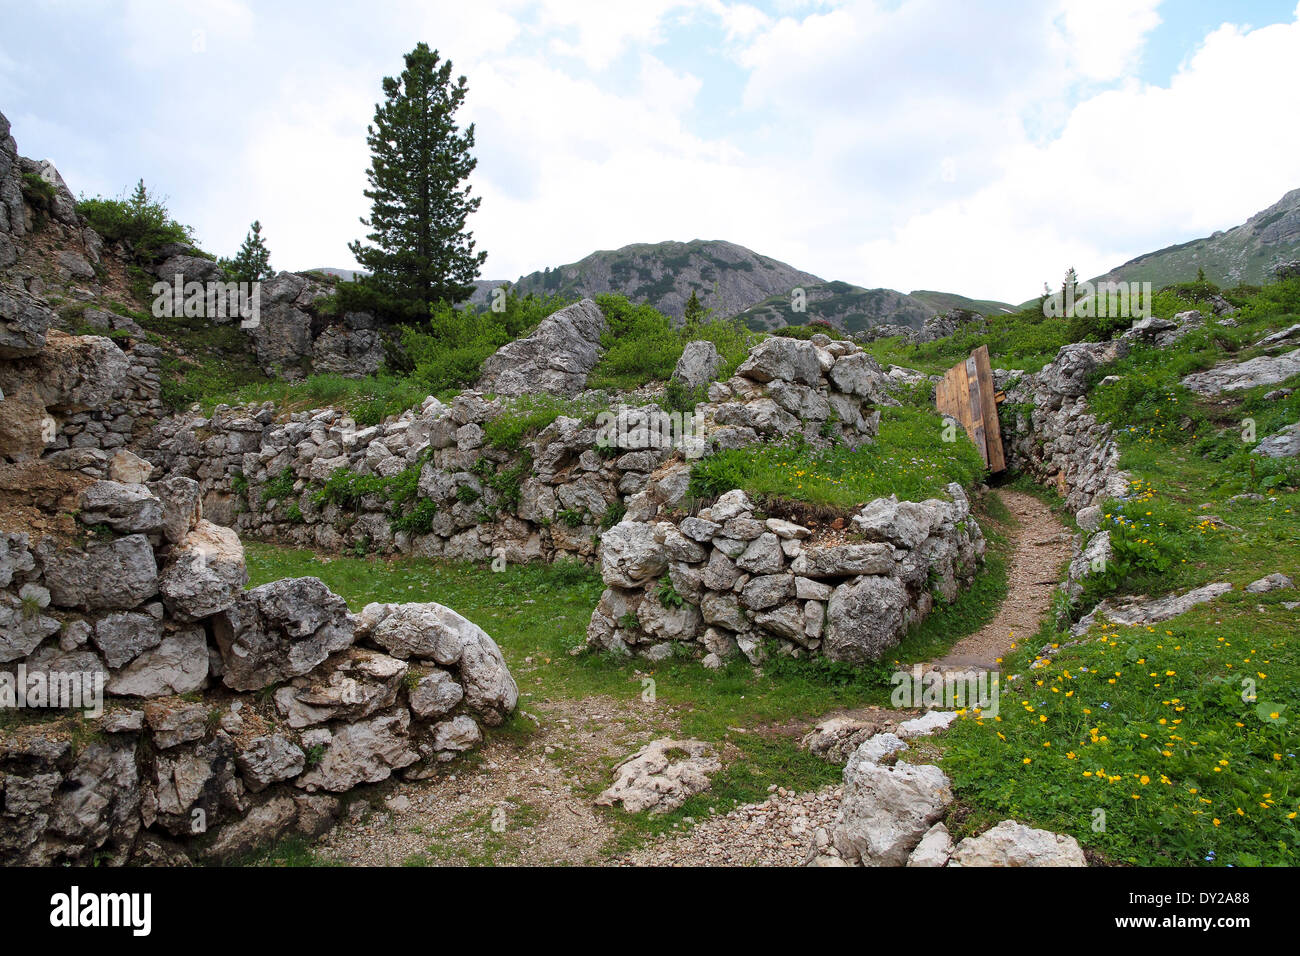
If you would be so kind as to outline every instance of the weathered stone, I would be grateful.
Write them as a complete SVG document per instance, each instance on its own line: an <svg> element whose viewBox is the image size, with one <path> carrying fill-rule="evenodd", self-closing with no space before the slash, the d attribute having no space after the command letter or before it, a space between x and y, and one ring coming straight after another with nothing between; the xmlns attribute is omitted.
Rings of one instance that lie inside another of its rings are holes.
<svg viewBox="0 0 1300 956"><path fill-rule="evenodd" d="M244 744L240 744L235 759L242 778L251 791L259 792L274 783L292 778L301 773L305 765L305 753L285 735L270 733L253 738Z"/></svg>
<svg viewBox="0 0 1300 956"><path fill-rule="evenodd" d="M601 309L591 299L584 299L549 316L529 335L505 345L485 361L477 387L482 391L508 396L537 392L544 392L568 397L576 394L585 387L587 376L598 360L601 350L601 334L607 330L607 322Z"/></svg>
<svg viewBox="0 0 1300 956"><path fill-rule="evenodd" d="M358 621L360 634L385 648L395 657L431 660L444 667L455 668L464 690L465 702L490 726L497 726L515 708L518 698L518 689L495 642L479 627L450 609L435 603L398 605L372 604L363 609Z"/></svg>
<svg viewBox="0 0 1300 956"><path fill-rule="evenodd" d="M346 791L362 783L376 783L389 777L393 771L417 762L419 755L412 747L408 734L409 712L400 708L396 713L381 715L330 731L320 760L297 779L296 785L311 792L321 789L336 792Z"/></svg>
<svg viewBox="0 0 1300 956"><path fill-rule="evenodd" d="M829 578L859 575L881 575L891 573L894 569L893 549L886 543L836 545L825 547L806 547L793 562L791 569L796 576L811 578Z"/></svg>
<svg viewBox="0 0 1300 956"><path fill-rule="evenodd" d="M957 846L948 865L954 867L1082 867L1088 864L1076 840L1071 837L1029 827L1011 820L1005 820L978 836L965 838Z"/></svg>
<svg viewBox="0 0 1300 956"><path fill-rule="evenodd" d="M92 611L134 608L158 592L157 565L148 539L143 534L134 534L105 543L91 543L85 549L49 547L43 551L45 582L55 606Z"/></svg>
<svg viewBox="0 0 1300 956"><path fill-rule="evenodd" d="M144 651L110 679L107 686L109 693L123 696L152 697L188 693L202 686L209 672L209 657L205 632L199 627L189 627L166 635L157 647Z"/></svg>
<svg viewBox="0 0 1300 956"><path fill-rule="evenodd" d="M884 652L898 643L905 629L904 612L908 602L906 590L897 579L869 574L835 588L829 603L823 650L830 659L860 664L878 660Z"/></svg>
<svg viewBox="0 0 1300 956"><path fill-rule="evenodd" d="M200 519L197 526L172 548L159 580L159 588L168 610L180 621L196 621L230 609L248 581L243 548L238 536L233 530Z"/></svg>
<svg viewBox="0 0 1300 956"><path fill-rule="evenodd" d="M653 741L616 766L614 783L597 798L597 805L610 806L620 801L628 813L648 811L653 814L666 813L679 807L690 797L709 788L711 776L722 768L710 745L693 740L665 739Z"/></svg>
<svg viewBox="0 0 1300 956"><path fill-rule="evenodd" d="M110 668L117 670L143 652L159 645L164 637L162 621L148 614L135 612L119 612L106 615L95 624L93 640Z"/></svg>
<svg viewBox="0 0 1300 956"><path fill-rule="evenodd" d="M351 645L353 638L353 626L343 599L334 594L317 578L296 578L276 581L242 593L233 606L213 617L213 628L224 666L223 683L235 690L256 690L276 682L307 673L330 655Z"/></svg>

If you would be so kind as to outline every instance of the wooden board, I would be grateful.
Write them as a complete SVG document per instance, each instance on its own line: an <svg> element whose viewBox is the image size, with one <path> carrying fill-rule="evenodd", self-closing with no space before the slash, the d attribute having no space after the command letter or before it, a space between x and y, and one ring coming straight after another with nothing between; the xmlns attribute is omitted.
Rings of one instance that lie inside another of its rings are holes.
<svg viewBox="0 0 1300 956"><path fill-rule="evenodd" d="M939 412L950 416L960 422L991 472L1001 472L1006 468L997 410L998 394L994 385L987 346L981 346L965 361L948 370L936 389L935 405Z"/></svg>

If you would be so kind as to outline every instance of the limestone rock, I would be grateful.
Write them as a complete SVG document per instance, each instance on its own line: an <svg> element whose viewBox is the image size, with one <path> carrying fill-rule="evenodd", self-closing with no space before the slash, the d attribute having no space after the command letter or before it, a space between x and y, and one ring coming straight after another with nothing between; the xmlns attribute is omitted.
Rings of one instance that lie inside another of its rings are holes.
<svg viewBox="0 0 1300 956"><path fill-rule="evenodd" d="M233 606L212 618L214 633L224 665L223 683L235 690L256 690L276 682L307 673L330 655L351 645L353 641L353 624L343 599L334 594L317 578L299 578L275 581L240 594Z"/></svg>
<svg viewBox="0 0 1300 956"><path fill-rule="evenodd" d="M585 387L587 376L598 360L601 352L601 335L608 327L603 313L593 300L584 299L555 313L543 320L533 332L504 346L486 360L477 387L481 390L499 395L514 396L532 392L544 392L569 397L575 395Z"/></svg>
<svg viewBox="0 0 1300 956"><path fill-rule="evenodd" d="M710 745L699 741L665 738L651 742L615 767L615 782L596 799L598 805L611 806L619 801L628 813L647 811L655 814L668 812L680 807L689 797L708 789L711 776L722 768Z"/></svg>
<svg viewBox="0 0 1300 956"><path fill-rule="evenodd" d="M956 867L1082 867L1088 865L1077 841L1072 837L1029 827L1011 820L1005 820L982 834L962 840L957 846L948 865Z"/></svg>
<svg viewBox="0 0 1300 956"><path fill-rule="evenodd" d="M159 588L168 610L180 621L197 621L229 609L235 602L248 580L243 547L235 531L201 519L195 528L189 532L172 548L159 580Z"/></svg>

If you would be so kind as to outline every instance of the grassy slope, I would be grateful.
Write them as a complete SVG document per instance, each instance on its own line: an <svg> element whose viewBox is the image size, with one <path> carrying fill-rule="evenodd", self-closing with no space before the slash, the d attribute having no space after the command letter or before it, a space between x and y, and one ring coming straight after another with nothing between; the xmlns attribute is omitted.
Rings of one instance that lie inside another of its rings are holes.
<svg viewBox="0 0 1300 956"><path fill-rule="evenodd" d="M967 828L1009 817L1072 834L1103 859L1149 865L1300 864L1300 773L1293 720L1300 709L1300 666L1295 651L1297 612L1282 605L1300 598L1296 590L1249 596L1240 587L1276 570L1300 579L1300 470L1280 470L1246 454L1240 435L1244 418L1255 417L1258 438L1300 417L1300 393L1283 402L1262 400L1266 387L1209 402L1196 399L1178 385L1179 375L1222 359L1226 349L1243 359L1255 353L1242 345L1297 320L1293 314L1246 318L1239 329L1210 329L1159 355L1141 350L1111 370L1127 381L1093 392L1094 408L1120 433L1124 465L1135 477L1134 500L1107 508L1112 522L1121 512L1134 527L1121 533L1134 545L1133 568L1117 585L1126 592L1183 590L1214 581L1230 581L1238 591L1153 628L1094 627L1082 641L1047 627L1005 662L1005 671L1022 676L1005 695L998 721L967 716L944 739L944 768L952 775L960 798L973 810ZM1230 499L1263 489L1263 500ZM1060 645L1055 655L1040 659L1043 648Z"/></svg>

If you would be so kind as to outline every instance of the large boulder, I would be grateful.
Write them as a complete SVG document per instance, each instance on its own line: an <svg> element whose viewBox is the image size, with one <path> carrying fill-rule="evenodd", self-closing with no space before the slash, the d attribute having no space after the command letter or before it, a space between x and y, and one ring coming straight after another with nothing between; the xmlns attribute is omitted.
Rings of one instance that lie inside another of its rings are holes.
<svg viewBox="0 0 1300 956"><path fill-rule="evenodd" d="M357 620L357 635L385 648L394 658L427 660L447 668L454 668L463 689L465 703L491 726L499 725L517 705L518 689L496 643L477 625L445 606L431 602L399 605L372 604L363 609Z"/></svg>
<svg viewBox="0 0 1300 956"><path fill-rule="evenodd" d="M585 387L587 377L601 355L601 337L608 327L605 316L593 300L585 299L549 316L529 335L505 345L484 362L482 374L477 386L479 390L507 396L516 396L531 392L544 392L565 396L574 396Z"/></svg>
<svg viewBox="0 0 1300 956"><path fill-rule="evenodd" d="M1072 837L1030 827L1011 820L1005 820L980 835L963 839L957 846L948 865L954 867L1084 867L1087 863L1078 842Z"/></svg>
<svg viewBox="0 0 1300 956"><path fill-rule="evenodd" d="M816 387L821 384L821 366L816 347L809 341L777 336L762 341L750 350L749 355L736 371L738 375L760 383L766 383L777 380Z"/></svg>
<svg viewBox="0 0 1300 956"><path fill-rule="evenodd" d="M133 534L104 543L92 541L84 550L74 547L58 547L46 538L39 547L44 566L44 579L54 606L89 611L133 609L158 592L158 571L154 554L148 538L142 534Z"/></svg>
<svg viewBox="0 0 1300 956"><path fill-rule="evenodd" d="M233 690L257 690L274 683L307 673L332 654L352 645L355 630L344 600L329 590L319 579L309 577L275 581L242 593L231 607L212 618L213 628L224 666L223 682Z"/></svg>
<svg viewBox="0 0 1300 956"><path fill-rule="evenodd" d="M905 629L904 613L909 603L906 588L896 578L879 575L864 575L835 589L829 602L823 648L824 653L833 660L862 664L879 660L883 653L898 643Z"/></svg>
<svg viewBox="0 0 1300 956"><path fill-rule="evenodd" d="M868 866L904 866L926 833L940 820L953 797L949 780L937 766L900 763L887 766L862 758L856 752L844 772L845 783L841 807L831 834L834 847L843 861Z"/></svg>
<svg viewBox="0 0 1300 956"><path fill-rule="evenodd" d="M197 621L226 610L232 606L248 581L243 547L236 533L231 529L201 519L171 550L160 577L159 586L165 605L181 621Z"/></svg>
<svg viewBox="0 0 1300 956"><path fill-rule="evenodd" d="M697 340L687 343L674 369L672 378L678 381L688 389L693 390L709 384L714 381L723 362L714 343L704 340Z"/></svg>

